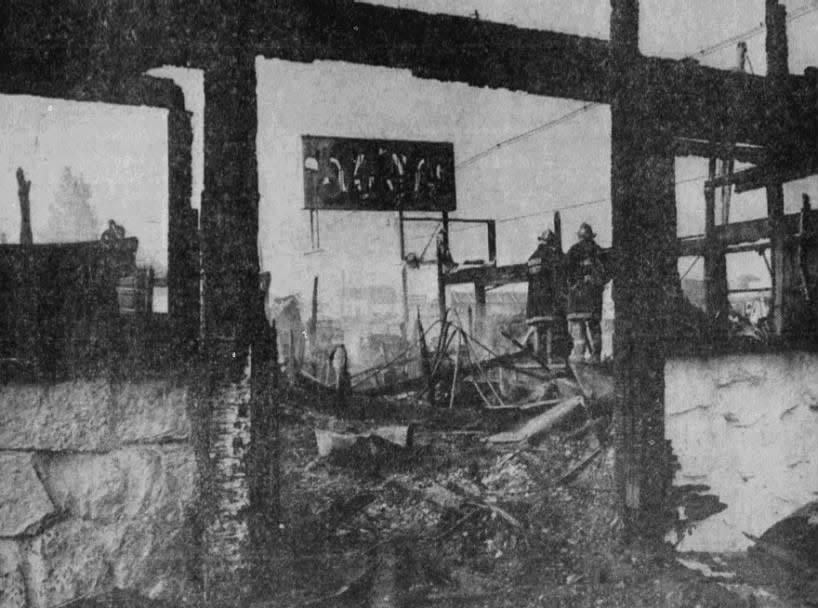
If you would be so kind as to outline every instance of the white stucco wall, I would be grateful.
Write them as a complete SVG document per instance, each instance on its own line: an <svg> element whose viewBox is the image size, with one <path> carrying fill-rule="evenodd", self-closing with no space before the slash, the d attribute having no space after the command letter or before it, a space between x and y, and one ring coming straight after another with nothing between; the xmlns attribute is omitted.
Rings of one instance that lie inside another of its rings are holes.
<svg viewBox="0 0 818 608"><path fill-rule="evenodd" d="M665 413L666 435L681 466L674 479L674 485L704 484L728 506L725 510L697 523L678 545L681 551L738 551L746 548L752 543L743 533L759 536L769 527L801 506L818 498L818 355L801 353L726 356L706 359L690 358L668 360L665 369Z"/></svg>

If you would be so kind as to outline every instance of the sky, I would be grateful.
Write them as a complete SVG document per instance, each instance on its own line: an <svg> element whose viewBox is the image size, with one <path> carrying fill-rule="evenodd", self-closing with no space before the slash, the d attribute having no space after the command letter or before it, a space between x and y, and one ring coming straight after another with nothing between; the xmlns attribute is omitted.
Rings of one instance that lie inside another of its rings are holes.
<svg viewBox="0 0 818 608"><path fill-rule="evenodd" d="M309 292L312 274L320 274L326 291L368 282L400 287L396 219L387 213L354 214L320 213L321 250L310 250L308 213L304 211L298 138L304 133L358 137L443 140L455 143L458 217L490 217L497 220L500 263L521 262L531 252L537 234L551 223L553 211L562 208L564 232L569 243L580 221L591 221L602 245L610 245L609 167L610 123L607 106L596 106L555 128L544 130L468 164L463 162L507 139L582 107L582 103L413 78L409 72L334 62L304 64L258 59L260 228L259 249L263 268L274 273L272 297ZM11 243L18 238L19 222L14 171L22 165L31 181L35 241L65 166L91 185L91 201L101 222L111 216L140 238L140 262L162 269L167 259L167 151L166 116L163 110L0 95L0 192L0 229ZM752 71L764 74L764 0L641 0L640 48L644 54L676 58L691 56L705 64L727 69L735 64L735 46L732 42L713 52L699 52L746 32ZM484 19L607 39L610 0L380 0L379 4L478 17ZM786 0L792 18L788 24L791 72L800 73L818 60L818 0ZM202 181L203 89L201 72L165 66L150 74L172 78L183 88L194 126L193 205L198 208ZM680 235L701 232L703 201L700 182L678 186ZM451 239L455 258L486 257L481 231L455 228ZM734 200L735 220L762 215L764 200L745 194ZM407 228L408 250L420 253L430 237L430 225ZM684 180L706 174L706 161L677 161L677 179ZM797 210L802 189L818 196L816 180L787 188L787 211ZM432 272L410 273L410 290L434 294ZM747 260L752 272L765 273L761 259Z"/></svg>
<svg viewBox="0 0 818 608"><path fill-rule="evenodd" d="M46 231L49 210L65 168L70 168L73 175L81 177L90 187L90 203L97 216L99 234L106 228L108 219L113 219L126 228L127 235L139 237L138 261L142 264L165 268L167 257L167 114L164 109L136 108L106 104L82 103L26 96L0 96L0 193L0 230L11 244L19 241L20 216L15 172L20 166L32 184L30 193L33 237L36 242L49 241Z"/></svg>

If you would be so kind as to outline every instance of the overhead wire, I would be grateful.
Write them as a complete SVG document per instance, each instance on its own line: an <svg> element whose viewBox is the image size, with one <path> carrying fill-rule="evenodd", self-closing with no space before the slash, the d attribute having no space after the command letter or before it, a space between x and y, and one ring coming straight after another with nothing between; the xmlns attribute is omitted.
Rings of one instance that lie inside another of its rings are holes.
<svg viewBox="0 0 818 608"><path fill-rule="evenodd" d="M553 213L556 211L561 211L593 205L611 202L611 197L606 197L563 206L556 208L525 214L503 218L496 220L496 224L513 222L549 214ZM694 177L674 181L672 185L676 186L705 180L710 176L706 175L699 175ZM482 227L471 225L462 228L448 231L451 233L458 233Z"/></svg>
<svg viewBox="0 0 818 608"><path fill-rule="evenodd" d="M590 102L561 116L538 125L528 130L503 140L457 164L456 168L462 168L470 165L496 152L501 149L567 122L593 108L605 104ZM707 56L744 40L758 36L766 30L766 24L761 23L754 27L713 44L702 48L696 52L682 57L686 59ZM522 220L564 210L609 202L611 198L604 198L551 209L545 211L499 219L495 223L502 223ZM818 11L818 4L807 3L798 9L789 13L786 19L788 23L794 21L814 12ZM480 226L469 226L456 230L450 230L451 234L475 229ZM687 181L696 181L703 178L697 178L677 182L673 185L678 185Z"/></svg>
<svg viewBox="0 0 818 608"><path fill-rule="evenodd" d="M455 168L462 168L490 155L503 148L528 138L538 133L551 129L580 115L593 108L604 104L597 102L589 102L563 115L540 124L523 132L505 139L457 164ZM765 31L767 26L763 23L759 25L720 41L714 44L700 49L694 53L686 55L681 59L691 59L709 55L742 41L759 35ZM818 6L807 3L800 8L788 14L785 21L792 22L818 10Z"/></svg>
<svg viewBox="0 0 818 608"><path fill-rule="evenodd" d="M502 149L565 123L595 107L605 105L597 102L590 102L560 116L535 126L527 130L507 138L464 160L457 164L455 168L464 168ZM766 30L766 24L760 23L759 25L708 46L703 47L694 53L686 55L682 59L689 59L706 56L714 53L744 40L758 36ZM495 223L506 223L540 216L555 212L609 202L611 198L602 198L554 208L544 211L498 219ZM818 4L807 3L798 9L789 13L786 19L788 23L794 21L814 12L818 11ZM458 230L450 230L449 233L458 233L483 227L474 225L464 227ZM692 179L677 181L674 185L700 180L705 178L697 177ZM413 241L420 240L427 237L409 237L406 241ZM433 239L439 227L436 225L429 240ZM341 218L328 227L334 226L345 218Z"/></svg>

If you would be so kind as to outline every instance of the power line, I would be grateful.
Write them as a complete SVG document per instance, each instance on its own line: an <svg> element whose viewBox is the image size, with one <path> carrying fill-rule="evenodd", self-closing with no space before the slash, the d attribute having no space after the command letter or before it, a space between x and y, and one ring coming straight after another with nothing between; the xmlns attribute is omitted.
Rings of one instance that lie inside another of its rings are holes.
<svg viewBox="0 0 818 608"><path fill-rule="evenodd" d="M499 142L490 148L488 148L472 156L457 164L455 168L461 168L470 165L502 148L516 143L542 131L552 128L570 120L579 115L584 113L594 107L602 105L592 101L553 120L541 124L521 133Z"/></svg>
<svg viewBox="0 0 818 608"><path fill-rule="evenodd" d="M605 105L597 102L590 102L561 116L538 125L528 130L503 140L457 164L455 168L462 168L471 165L503 148L565 123L595 107ZM703 48L692 54L687 55L682 59L689 59L706 56L721 50L744 40L758 36L766 30L766 24L761 23L755 27ZM544 215L555 212L610 202L610 198L592 200L539 212L499 219L496 223L507 223ZM786 18L787 23L794 21L814 12L818 11L818 5L807 4L789 13ZM674 186L704 179L707 177L703 176L674 182ZM476 229L482 227L473 225L456 230L450 230L449 233L458 233ZM428 238L424 235L420 237L408 237L406 241L414 241ZM346 215L330 225L326 228L334 226L346 217ZM437 231L436 227L431 236Z"/></svg>
<svg viewBox="0 0 818 608"><path fill-rule="evenodd" d="M551 209L537 212L504 218L496 220L497 224L504 223L508 223L545 215L560 211L578 208L611 202L611 198L607 197L605 198L595 199ZM702 175L694 177L676 181L672 184L676 186L708 179L709 175ZM481 227L472 225L455 230L450 230L449 233L459 233Z"/></svg>
<svg viewBox="0 0 818 608"><path fill-rule="evenodd" d="M495 220L495 224L509 223L546 215L560 211L607 203L612 201L610 197L603 198L595 199L536 212L503 218ZM672 185L676 186L708 179L709 175L702 175L675 181ZM448 234L455 234L478 229L485 228L481 225L473 224L457 229L450 229ZM427 238L426 234L420 236L408 237L406 241L419 241ZM433 237L436 232L439 226L436 226L433 232Z"/></svg>
<svg viewBox="0 0 818 608"><path fill-rule="evenodd" d="M557 118L538 125L528 130L503 140L457 164L456 168L466 167L494 153L503 148L528 138L536 134L550 129L569 121L593 108L604 104L596 102L590 102ZM748 38L752 38L759 35L765 31L766 26L763 22L758 25L746 31L727 38L712 45L703 48L692 54L686 55L681 59L690 59L706 56L728 47ZM792 22L818 10L818 5L807 4L787 15L786 22Z"/></svg>

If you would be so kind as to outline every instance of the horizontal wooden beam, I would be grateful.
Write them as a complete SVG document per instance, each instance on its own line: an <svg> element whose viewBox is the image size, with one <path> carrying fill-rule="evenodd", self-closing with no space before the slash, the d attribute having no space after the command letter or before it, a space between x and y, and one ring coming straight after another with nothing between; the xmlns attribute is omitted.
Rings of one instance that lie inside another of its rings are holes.
<svg viewBox="0 0 818 608"><path fill-rule="evenodd" d="M256 15L256 51L259 55L299 61L332 60L410 70L416 77L464 83L474 86L526 91L533 94L595 102L607 102L607 73L608 43L603 40L562 33L522 28L471 17L461 17L358 3L311 0L289 10L291 28L281 31L282 14L275 3L264 3Z"/></svg>
<svg viewBox="0 0 818 608"><path fill-rule="evenodd" d="M130 78L124 78L113 83L98 81L91 79L75 84L63 82L49 84L45 82L28 79L0 79L0 95L33 95L41 97L67 99L74 101L94 102L118 105L143 106L185 111L184 95L180 87L169 79L140 75Z"/></svg>
<svg viewBox="0 0 818 608"><path fill-rule="evenodd" d="M720 142L728 141L748 144L763 145L769 140L767 114L767 83L763 77L709 68L690 60L677 61L643 56L636 71L639 80L635 84L643 94L636 99L637 110L646 117L669 126L674 136Z"/></svg>
<svg viewBox="0 0 818 608"><path fill-rule="evenodd" d="M737 193L746 192L792 181L818 174L818 159L808 159L803 165L782 168L769 165L754 167L727 175L720 176L705 182L705 188L717 188L733 184Z"/></svg>
<svg viewBox="0 0 818 608"><path fill-rule="evenodd" d="M537 95L609 104L608 73L610 46L608 41L556 32L529 29L472 18L430 14L411 10L327 0L310 0L301 8L295 25L282 29L281 10L273 8L276 3L266 3L256 18L256 52L261 56L298 61L331 60L405 69L422 78L465 83L474 86L517 90ZM676 136L760 144L767 142L766 124L767 90L764 77L709 68L689 60L682 61L637 56L633 74L641 91L644 115L671 125ZM792 88L801 88L803 78L791 77Z"/></svg>
<svg viewBox="0 0 818 608"><path fill-rule="evenodd" d="M733 160L755 164L762 164L767 162L768 154L765 148L760 146L711 142L701 139L676 138L674 142L674 152L676 156L693 156L705 158L718 158L724 160Z"/></svg>
<svg viewBox="0 0 818 608"><path fill-rule="evenodd" d="M259 0L252 3L252 18L237 26L232 3L148 2L108 3L102 14L82 0L69 0L58 5L47 0L10 0L0 15L7 18L0 41L0 55L9 59L0 63L1 93L101 100L106 94L115 103L139 103L137 94L106 91L157 65L178 65L209 70L239 55L250 54L301 62L331 60L408 70L417 77L596 103L609 103L609 41L490 22L479 18L441 15L341 0ZM770 140L768 115L772 88L763 77L705 67L694 62L636 56L628 77L639 92L634 111L650 120L671 128L674 135L697 139L765 144ZM804 77L790 76L785 84L796 124L791 134L803 133L811 124L814 132L818 121L810 83ZM242 33L238 38L229 33L235 29Z"/></svg>
<svg viewBox="0 0 818 608"><path fill-rule="evenodd" d="M760 246L759 241L769 240L773 233L773 226L767 217L758 219L715 226L715 237L717 245L721 248L730 249L734 252L746 251L755 248L743 245L756 243ZM683 238L678 239L679 257L694 256L704 256L707 247L706 238L701 237ZM783 216L783 233L789 238L798 235L800 228L800 212ZM818 209L811 212L813 221L818 222Z"/></svg>
<svg viewBox="0 0 818 608"><path fill-rule="evenodd" d="M497 286L524 282L528 281L527 264L515 264L504 266L479 266L460 268L444 275L443 281L446 285L467 284L472 284L484 286Z"/></svg>

